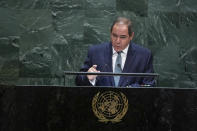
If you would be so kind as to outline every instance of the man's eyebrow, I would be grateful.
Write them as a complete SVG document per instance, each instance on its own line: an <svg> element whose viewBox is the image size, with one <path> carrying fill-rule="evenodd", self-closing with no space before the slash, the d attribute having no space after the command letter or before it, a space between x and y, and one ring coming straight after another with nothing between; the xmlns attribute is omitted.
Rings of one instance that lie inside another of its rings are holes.
<svg viewBox="0 0 197 131"><path fill-rule="evenodd" d="M114 35L118 36L116 33L112 33L112 35ZM120 35L120 37L123 37L128 35Z"/></svg>
<svg viewBox="0 0 197 131"><path fill-rule="evenodd" d="M119 36L117 34L113 33L111 34L114 36Z"/></svg>

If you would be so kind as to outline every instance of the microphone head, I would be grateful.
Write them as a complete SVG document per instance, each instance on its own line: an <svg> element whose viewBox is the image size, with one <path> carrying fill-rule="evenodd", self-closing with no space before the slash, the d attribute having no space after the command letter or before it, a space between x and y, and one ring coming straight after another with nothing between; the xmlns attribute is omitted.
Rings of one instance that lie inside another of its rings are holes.
<svg viewBox="0 0 197 131"><path fill-rule="evenodd" d="M121 69L119 70L123 71L121 67L121 64L120 63L116 65Z"/></svg>
<svg viewBox="0 0 197 131"><path fill-rule="evenodd" d="M119 64L118 62L117 66L121 68L120 62Z"/></svg>

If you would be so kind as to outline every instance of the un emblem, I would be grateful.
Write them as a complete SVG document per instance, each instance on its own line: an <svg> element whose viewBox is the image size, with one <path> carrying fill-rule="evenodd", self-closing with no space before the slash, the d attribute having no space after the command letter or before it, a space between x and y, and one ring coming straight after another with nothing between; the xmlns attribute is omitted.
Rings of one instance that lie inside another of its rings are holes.
<svg viewBox="0 0 197 131"><path fill-rule="evenodd" d="M115 122L120 122L122 118L123 118L126 113L128 109L128 101L126 97L123 93L120 92L118 93L111 91L107 91L102 93L98 92L93 98L92 103L92 108L95 115L99 120L98 121L107 123L108 122L117 123Z"/></svg>

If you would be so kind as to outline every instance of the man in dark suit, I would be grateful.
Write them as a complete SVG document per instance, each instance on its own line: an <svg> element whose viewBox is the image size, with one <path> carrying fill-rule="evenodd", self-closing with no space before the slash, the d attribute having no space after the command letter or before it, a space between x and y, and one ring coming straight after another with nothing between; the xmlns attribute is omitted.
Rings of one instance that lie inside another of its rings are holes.
<svg viewBox="0 0 197 131"><path fill-rule="evenodd" d="M154 73L152 64L153 60L151 52L147 49L135 44L132 40L134 36L134 33L132 27L132 23L128 18L118 17L114 22L111 27L111 33L110 37L112 42L99 44L90 47L88 51L88 55L85 61L83 67L79 71L88 72L100 72L133 73ZM116 76L106 76L86 75L88 76L82 75L78 75L76 78L76 85L81 86L118 86L125 87L129 86L134 87L139 87L145 85L154 86L154 77L144 77L122 76L118 76L116 79Z"/></svg>

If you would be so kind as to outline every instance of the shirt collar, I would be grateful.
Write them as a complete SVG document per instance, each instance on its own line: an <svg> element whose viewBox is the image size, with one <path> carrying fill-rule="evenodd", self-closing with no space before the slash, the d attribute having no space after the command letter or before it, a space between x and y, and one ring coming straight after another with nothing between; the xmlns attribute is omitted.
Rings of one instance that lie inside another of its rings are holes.
<svg viewBox="0 0 197 131"><path fill-rule="evenodd" d="M128 44L128 45L123 51L122 49L122 53L127 54L128 50L130 44ZM112 45L112 51L113 55L117 53L114 49Z"/></svg>

